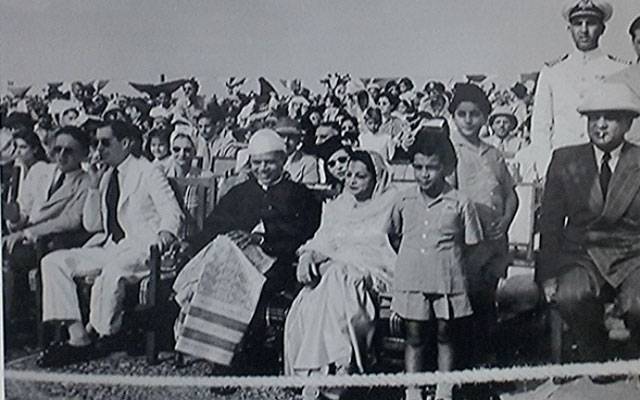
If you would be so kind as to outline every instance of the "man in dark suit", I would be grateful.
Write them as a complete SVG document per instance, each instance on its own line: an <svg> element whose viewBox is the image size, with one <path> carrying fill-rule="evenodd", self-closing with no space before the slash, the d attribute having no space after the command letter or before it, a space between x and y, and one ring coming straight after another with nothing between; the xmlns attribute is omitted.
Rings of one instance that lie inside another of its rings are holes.
<svg viewBox="0 0 640 400"><path fill-rule="evenodd" d="M605 344L608 334L603 322L603 304L614 300L619 315L623 317L636 342L640 337L640 148L625 141L624 136L640 112L640 99L623 84L601 83L589 92L585 102L577 110L588 119L587 127L590 143L560 148L554 152L547 175L539 225L541 237L540 254L536 267L537 280L543 284L547 298L555 301L563 318L576 334L581 358L585 360L601 360L605 358Z"/></svg>

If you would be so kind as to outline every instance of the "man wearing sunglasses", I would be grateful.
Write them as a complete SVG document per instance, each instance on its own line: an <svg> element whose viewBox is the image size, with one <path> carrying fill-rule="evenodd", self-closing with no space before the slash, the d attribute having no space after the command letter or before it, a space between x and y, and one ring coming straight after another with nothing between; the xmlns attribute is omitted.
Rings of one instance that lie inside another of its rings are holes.
<svg viewBox="0 0 640 400"><path fill-rule="evenodd" d="M16 306L29 304L29 298L19 297L23 294L29 295L27 276L29 269L37 267L37 262L33 245L37 239L46 236L55 247L71 247L81 245L89 237L82 227L82 209L89 186L88 176L81 168L81 161L86 158L89 148L88 136L77 127L64 127L56 132L53 156L55 163L38 163L33 166L23 184L23 200L20 204L12 203L4 205L3 212L11 232L3 238L4 259L9 261L11 268L10 278L16 297ZM27 315L28 310L16 310L16 315ZM13 294L6 292L6 301L12 301Z"/></svg>
<svg viewBox="0 0 640 400"><path fill-rule="evenodd" d="M24 182L24 194L21 208L16 204L7 204L5 208L5 215L8 219L9 228L14 232L3 239L4 247L11 252L17 244L33 243L38 237L63 232L80 229L82 225L82 208L88 187L88 176L81 168L81 163L87 156L89 149L89 142L86 133L75 127L63 127L55 133L55 144L53 148L54 164L36 163Z"/></svg>
<svg viewBox="0 0 640 400"><path fill-rule="evenodd" d="M90 165L88 174L90 186L83 208L83 224L87 231L96 233L83 248L58 251L47 255L42 261L43 301L43 321L56 320L66 321L69 337L67 342L53 344L44 350L37 363L42 366L60 366L94 357L110 347L115 334L119 332L122 322L125 283L137 281L148 272L146 265L151 245L159 245L161 251L168 248L174 241L182 223L182 212L166 178L158 168L147 160L133 156L136 130L131 124L120 121L111 121L96 130L97 162ZM87 326L83 326L73 278L92 274L99 272L91 291L89 321ZM99 335L102 347L96 345L92 339L92 333Z"/></svg>

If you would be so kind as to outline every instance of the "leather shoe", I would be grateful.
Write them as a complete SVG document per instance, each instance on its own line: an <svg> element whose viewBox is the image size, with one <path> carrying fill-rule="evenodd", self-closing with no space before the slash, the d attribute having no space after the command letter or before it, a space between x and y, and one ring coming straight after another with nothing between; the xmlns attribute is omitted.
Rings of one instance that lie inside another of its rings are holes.
<svg viewBox="0 0 640 400"><path fill-rule="evenodd" d="M36 362L37 366L45 368L50 367L59 367L88 360L94 357L94 346L91 344L83 346L73 346L66 342L58 342L49 346L41 352Z"/></svg>
<svg viewBox="0 0 640 400"><path fill-rule="evenodd" d="M108 335L99 337L98 339L94 341L95 347L96 352L102 356L106 356L114 352L122 350L124 347L125 337L121 334L117 334L113 335Z"/></svg>

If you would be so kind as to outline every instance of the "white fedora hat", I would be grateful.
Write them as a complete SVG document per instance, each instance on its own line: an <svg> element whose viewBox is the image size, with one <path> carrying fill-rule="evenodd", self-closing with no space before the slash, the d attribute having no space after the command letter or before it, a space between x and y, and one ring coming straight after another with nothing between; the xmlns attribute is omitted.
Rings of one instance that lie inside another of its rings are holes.
<svg viewBox="0 0 640 400"><path fill-rule="evenodd" d="M640 98L633 93L629 87L624 84L618 83L603 83L592 86L585 95L585 100L577 109L578 113L585 114L600 111L628 111L640 116Z"/></svg>

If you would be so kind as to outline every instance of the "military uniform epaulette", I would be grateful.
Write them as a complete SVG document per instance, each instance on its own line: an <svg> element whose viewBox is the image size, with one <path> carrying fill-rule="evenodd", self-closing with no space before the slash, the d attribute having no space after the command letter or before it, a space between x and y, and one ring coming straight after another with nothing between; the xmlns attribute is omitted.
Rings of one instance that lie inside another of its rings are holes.
<svg viewBox="0 0 640 400"><path fill-rule="evenodd" d="M612 55L608 55L608 58L613 61L616 62L628 65L631 65L632 63L631 61L625 60Z"/></svg>
<svg viewBox="0 0 640 400"><path fill-rule="evenodd" d="M569 56L569 54L567 53L553 60L545 62L545 65L548 67L552 67L567 59Z"/></svg>

